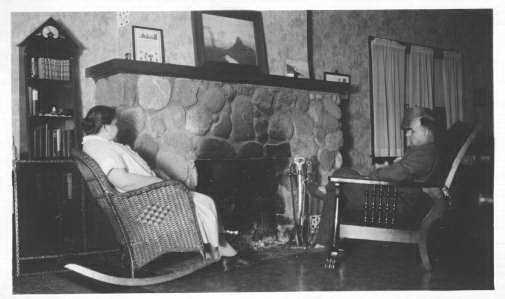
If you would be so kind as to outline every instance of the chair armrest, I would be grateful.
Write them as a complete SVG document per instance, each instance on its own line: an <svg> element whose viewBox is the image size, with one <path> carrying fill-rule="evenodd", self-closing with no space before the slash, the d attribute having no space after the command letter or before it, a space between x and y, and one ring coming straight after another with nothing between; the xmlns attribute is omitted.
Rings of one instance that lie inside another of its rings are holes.
<svg viewBox="0 0 505 299"><path fill-rule="evenodd" d="M402 185L404 185L398 182L379 180L364 178L356 178L342 177L332 176L329 178L330 182L337 183L348 183L359 184L380 185L393 185L397 186Z"/></svg>
<svg viewBox="0 0 505 299"><path fill-rule="evenodd" d="M113 197L117 198L119 197L123 198L127 198L140 195L146 193L153 191L159 190L172 186L177 187L177 188L182 190L183 191L189 191L189 189L181 182L177 180L171 179L173 180L166 180L148 185L137 189L122 193L118 193L113 195Z"/></svg>
<svg viewBox="0 0 505 299"><path fill-rule="evenodd" d="M390 186L405 187L417 187L421 188L430 187L437 187L432 185L418 182L401 182L373 179L362 177L364 178L354 178L346 177L330 176L329 181L335 183L350 183L355 184L378 185Z"/></svg>

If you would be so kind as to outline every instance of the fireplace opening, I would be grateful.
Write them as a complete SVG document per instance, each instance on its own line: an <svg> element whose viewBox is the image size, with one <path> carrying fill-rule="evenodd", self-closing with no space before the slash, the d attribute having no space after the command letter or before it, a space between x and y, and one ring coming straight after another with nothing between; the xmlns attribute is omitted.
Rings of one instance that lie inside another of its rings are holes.
<svg viewBox="0 0 505 299"><path fill-rule="evenodd" d="M209 195L214 199L222 220L225 229L251 235L255 239L259 239L265 236L271 236L277 233L277 225L284 220L278 217L285 212L285 206L283 198L278 193L278 187L281 182L284 171L289 165L289 158L252 158L248 159L201 159L196 161L198 172L198 182L197 191Z"/></svg>

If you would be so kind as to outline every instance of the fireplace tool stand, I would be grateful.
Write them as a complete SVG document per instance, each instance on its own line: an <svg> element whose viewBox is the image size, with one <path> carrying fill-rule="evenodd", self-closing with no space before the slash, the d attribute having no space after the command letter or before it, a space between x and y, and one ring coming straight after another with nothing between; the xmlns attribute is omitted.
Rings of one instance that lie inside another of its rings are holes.
<svg viewBox="0 0 505 299"><path fill-rule="evenodd" d="M294 238L297 246L301 246L308 247L308 229L306 212L308 207L306 199L306 183L310 181L310 174L312 169L312 165L311 161L302 157L295 157L293 161L294 171L291 167L291 175L296 176L297 182L297 193L295 197L292 187L293 209L293 215L295 224L294 231ZM292 182L291 186L293 186Z"/></svg>

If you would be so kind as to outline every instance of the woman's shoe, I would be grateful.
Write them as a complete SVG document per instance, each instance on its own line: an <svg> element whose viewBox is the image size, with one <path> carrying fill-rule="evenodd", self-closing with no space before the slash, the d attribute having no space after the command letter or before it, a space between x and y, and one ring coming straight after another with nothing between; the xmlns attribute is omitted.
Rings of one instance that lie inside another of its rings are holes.
<svg viewBox="0 0 505 299"><path fill-rule="evenodd" d="M236 256L231 256L233 257L222 257L221 262L222 260L223 271L225 272L244 267L249 266L249 262Z"/></svg>

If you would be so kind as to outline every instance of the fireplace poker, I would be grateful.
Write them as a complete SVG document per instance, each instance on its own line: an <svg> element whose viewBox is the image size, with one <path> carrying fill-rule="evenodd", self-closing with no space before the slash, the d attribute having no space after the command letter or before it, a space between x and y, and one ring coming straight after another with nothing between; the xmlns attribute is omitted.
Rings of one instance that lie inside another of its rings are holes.
<svg viewBox="0 0 505 299"><path fill-rule="evenodd" d="M336 192L335 214L333 226L332 243L331 247L329 251L328 257L323 265L324 268L329 269L335 269L339 260L343 257L344 251L343 249L339 247L339 209L341 196L340 183L335 183L336 188Z"/></svg>

